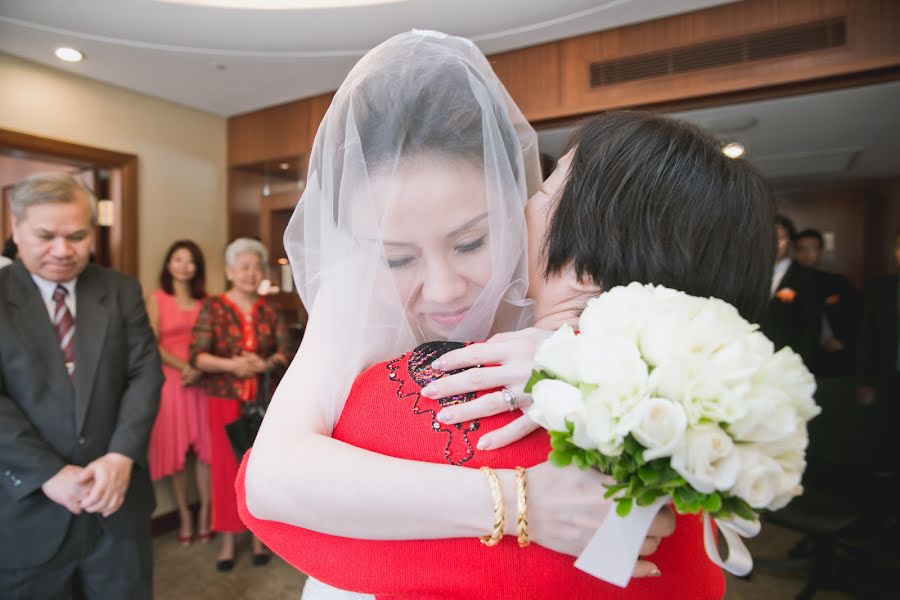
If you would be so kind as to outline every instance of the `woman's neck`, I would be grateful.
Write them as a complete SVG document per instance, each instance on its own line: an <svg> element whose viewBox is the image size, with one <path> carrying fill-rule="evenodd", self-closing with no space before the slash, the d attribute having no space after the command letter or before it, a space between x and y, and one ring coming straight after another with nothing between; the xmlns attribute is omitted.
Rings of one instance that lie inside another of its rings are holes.
<svg viewBox="0 0 900 600"><path fill-rule="evenodd" d="M237 288L233 288L226 292L226 296L237 305L243 308L250 307L258 300L259 296L256 294L249 294L236 289Z"/></svg>
<svg viewBox="0 0 900 600"><path fill-rule="evenodd" d="M173 283L173 294L176 299L182 302L187 302L194 299L191 291L190 282L180 281L175 280Z"/></svg>

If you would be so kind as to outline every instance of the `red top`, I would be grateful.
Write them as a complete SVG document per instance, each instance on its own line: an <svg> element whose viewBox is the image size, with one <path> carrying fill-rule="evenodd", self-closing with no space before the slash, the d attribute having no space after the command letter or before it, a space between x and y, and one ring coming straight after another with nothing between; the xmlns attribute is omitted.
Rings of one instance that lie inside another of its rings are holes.
<svg viewBox="0 0 900 600"><path fill-rule="evenodd" d="M514 536L507 536L495 547L486 547L474 538L404 541L368 541L331 536L276 522L257 520L247 511L244 486L246 456L236 479L239 512L247 527L276 553L305 574L342 589L375 594L379 599L525 599L564 598L720 600L726 588L721 570L708 560L703 546L701 521L695 516L678 516L675 534L663 540L652 559L663 574L658 578L633 579L625 590L599 580L573 567L574 557L553 552L535 544L520 549ZM469 469L486 465L496 468L530 467L545 461L550 448L548 434L540 430L509 446L488 452L475 449L479 437L512 421L518 413L508 413L454 426L447 426L433 419L442 406L472 400L474 394L435 401L418 393L430 381L444 375L429 368L432 360L461 344L441 342L424 345L396 359L373 366L357 378L332 437L389 456L435 463L449 462Z"/></svg>

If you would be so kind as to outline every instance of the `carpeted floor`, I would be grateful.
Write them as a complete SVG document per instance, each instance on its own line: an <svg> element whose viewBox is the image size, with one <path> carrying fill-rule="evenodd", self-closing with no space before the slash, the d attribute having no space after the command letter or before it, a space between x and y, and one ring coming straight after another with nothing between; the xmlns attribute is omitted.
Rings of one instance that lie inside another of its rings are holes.
<svg viewBox="0 0 900 600"><path fill-rule="evenodd" d="M305 577L276 557L266 567L253 567L250 560L249 538L239 538L236 568L228 574L216 573L214 566L218 546L216 540L208 544L195 544L187 548L179 547L174 532L156 538L154 544L155 566L155 599L161 600L298 600ZM803 588L803 573L776 573L757 569L749 581L729 577L725 600L790 600ZM760 536L748 545L755 557L783 558L798 538L795 534L768 524ZM851 600L851 595L827 590L816 595L815 600Z"/></svg>

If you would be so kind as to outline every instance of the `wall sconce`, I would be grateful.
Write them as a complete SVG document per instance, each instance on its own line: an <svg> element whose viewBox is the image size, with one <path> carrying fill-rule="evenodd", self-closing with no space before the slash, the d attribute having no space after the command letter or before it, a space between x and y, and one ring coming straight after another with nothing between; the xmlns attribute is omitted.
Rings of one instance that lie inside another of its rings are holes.
<svg viewBox="0 0 900 600"><path fill-rule="evenodd" d="M114 202L111 200L106 199L97 201L97 219L98 225L105 227L112 227L115 221L115 211Z"/></svg>

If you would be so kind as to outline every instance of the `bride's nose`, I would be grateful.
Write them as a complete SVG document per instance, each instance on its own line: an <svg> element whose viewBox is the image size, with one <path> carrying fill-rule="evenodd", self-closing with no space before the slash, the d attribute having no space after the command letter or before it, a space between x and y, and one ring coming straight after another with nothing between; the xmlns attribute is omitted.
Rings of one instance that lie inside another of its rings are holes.
<svg viewBox="0 0 900 600"><path fill-rule="evenodd" d="M429 261L423 276L422 287L422 298L427 302L437 304L449 304L465 295L467 284L466 279L450 262L443 258Z"/></svg>

